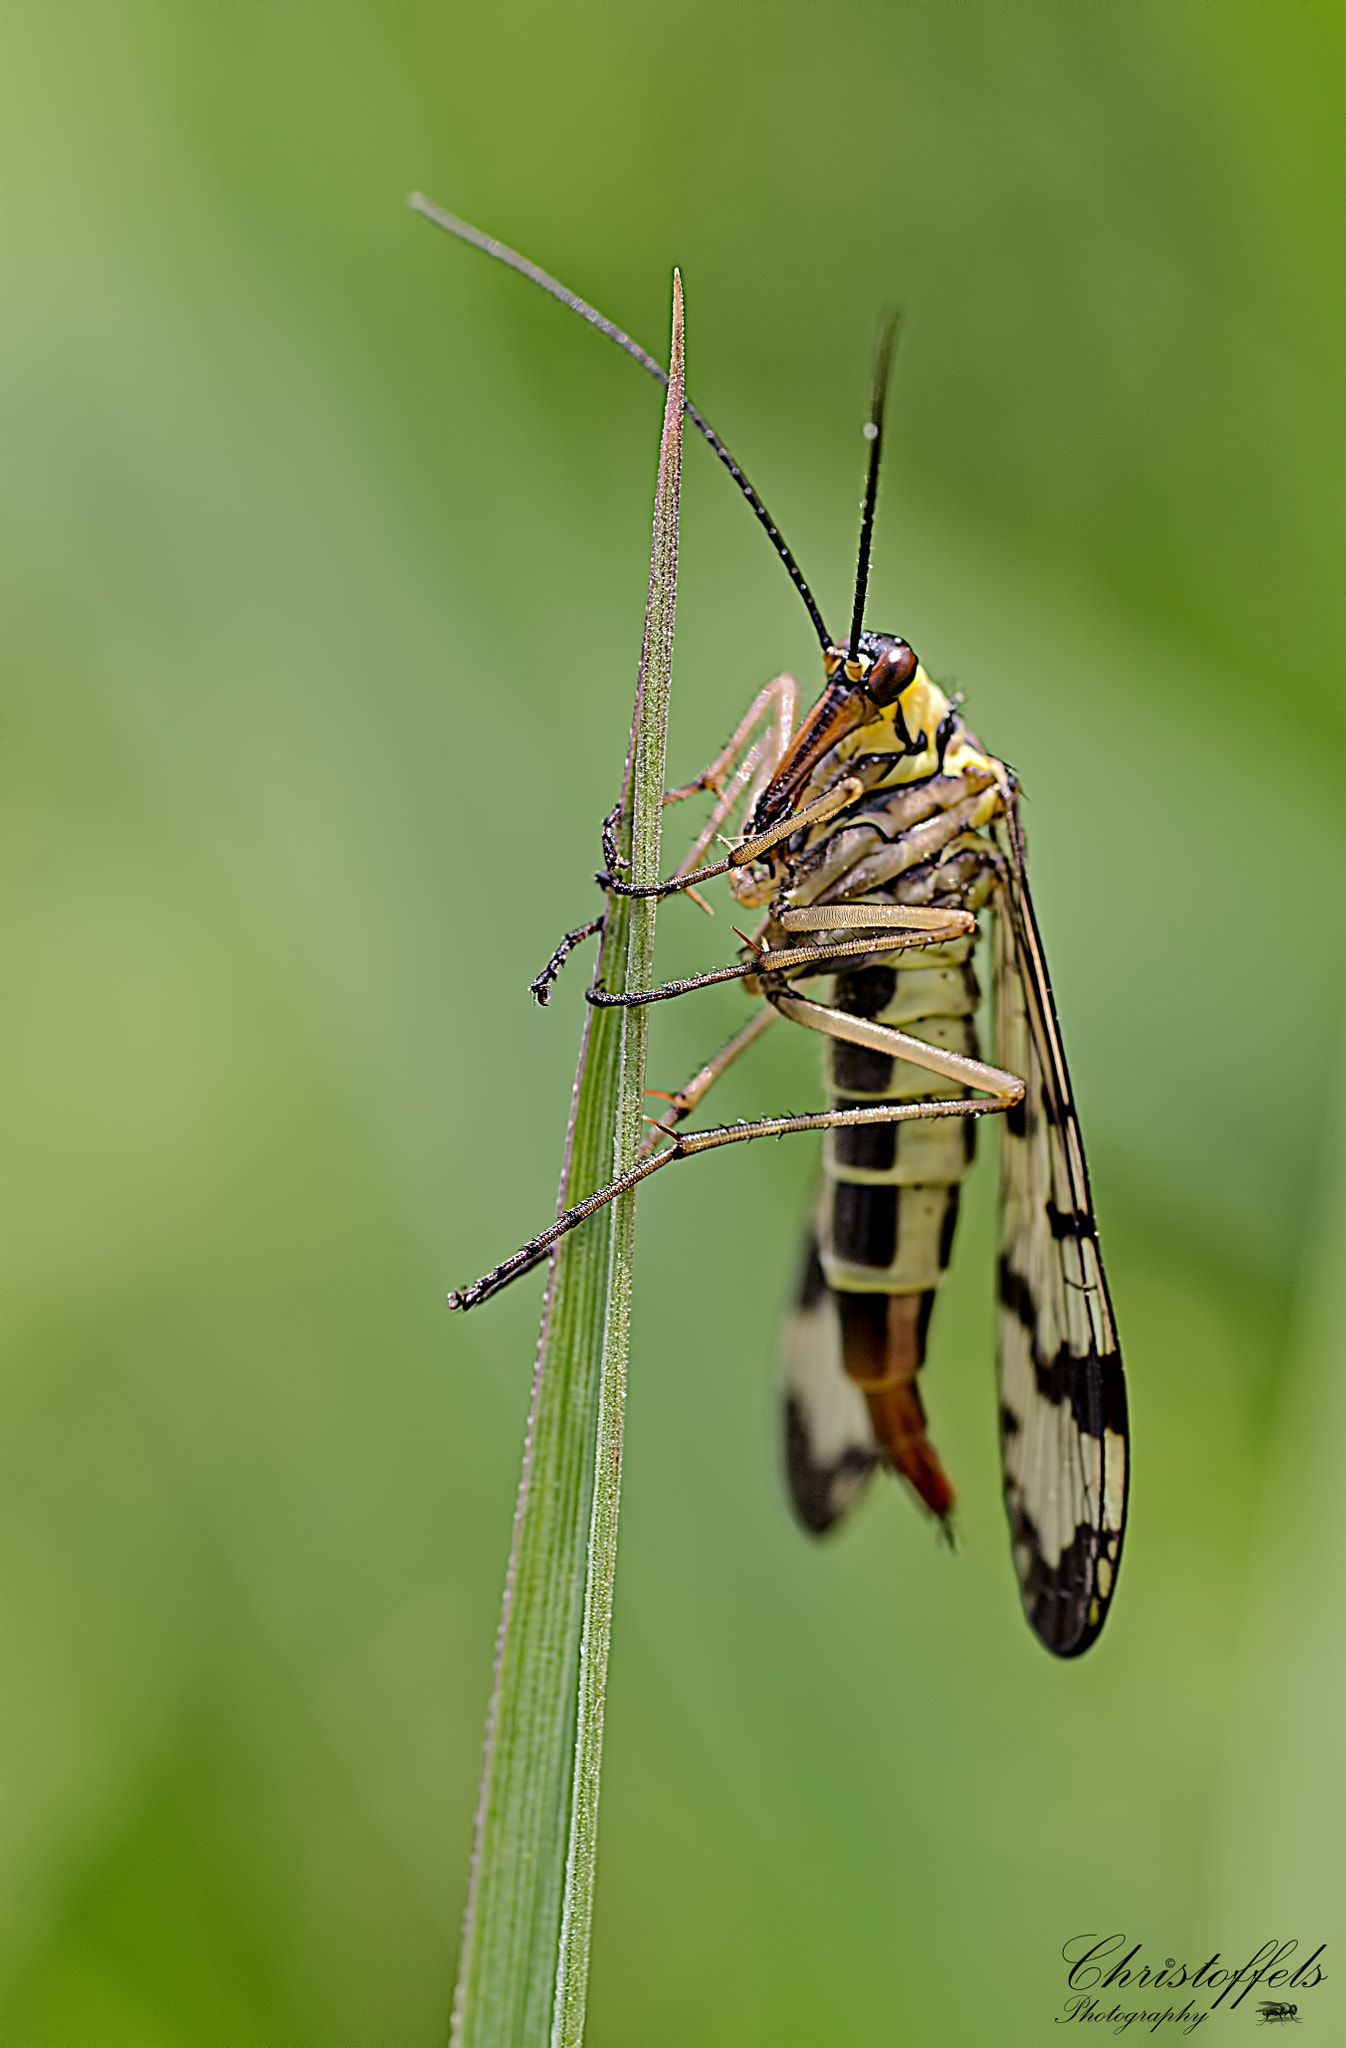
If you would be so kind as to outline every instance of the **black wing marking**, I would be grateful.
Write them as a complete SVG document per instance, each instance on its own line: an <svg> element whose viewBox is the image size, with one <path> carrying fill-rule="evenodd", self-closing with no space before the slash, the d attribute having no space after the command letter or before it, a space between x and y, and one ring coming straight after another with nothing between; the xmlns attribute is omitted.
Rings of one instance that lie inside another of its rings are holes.
<svg viewBox="0 0 1346 2048"><path fill-rule="evenodd" d="M1028 890L1017 791L1012 785L1000 834L1008 870L996 918L995 987L997 1062L1026 1080L1025 1102L1001 1119L1001 1226L999 1272L999 1335L1003 1477L1014 1554L1027 1618L1046 1648L1063 1657L1087 1650L1100 1632L1114 1588L1124 1528L1128 1474L1126 1393L1116 1331L1099 1248L1084 1154L1041 939Z"/></svg>
<svg viewBox="0 0 1346 2048"><path fill-rule="evenodd" d="M793 1509L801 1524L812 1534L823 1534L850 1508L881 1458L863 1393L844 1373L840 1324L835 1297L824 1280L816 1239L809 1234L797 1299L783 1332L783 1403L786 1472Z"/></svg>

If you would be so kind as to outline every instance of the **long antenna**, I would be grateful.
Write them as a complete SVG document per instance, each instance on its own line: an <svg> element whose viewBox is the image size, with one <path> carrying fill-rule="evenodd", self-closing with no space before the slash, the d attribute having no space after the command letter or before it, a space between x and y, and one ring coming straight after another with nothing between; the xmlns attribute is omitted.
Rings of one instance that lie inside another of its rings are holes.
<svg viewBox="0 0 1346 2048"><path fill-rule="evenodd" d="M881 315L877 339L869 419L863 431L870 445L869 462L863 511L848 657L853 660L858 654L867 589L882 445L884 415L894 349L900 322L900 313L890 308Z"/></svg>
<svg viewBox="0 0 1346 2048"><path fill-rule="evenodd" d="M564 285L517 252L439 207L419 192L409 195L409 206L437 226L520 273L589 323L644 367L666 389L669 376L662 366L628 335ZM761 523L804 603L824 653L831 647L831 640L815 600L804 577L767 508L734 457L689 398L684 400L684 411L721 460Z"/></svg>

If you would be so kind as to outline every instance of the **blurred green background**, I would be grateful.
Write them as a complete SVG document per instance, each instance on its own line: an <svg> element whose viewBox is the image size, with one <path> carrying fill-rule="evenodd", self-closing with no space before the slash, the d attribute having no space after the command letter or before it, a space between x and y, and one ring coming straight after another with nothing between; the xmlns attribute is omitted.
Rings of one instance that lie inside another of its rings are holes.
<svg viewBox="0 0 1346 2048"><path fill-rule="evenodd" d="M689 386L765 494L834 622L848 607L872 322L885 299L907 307L869 617L909 636L1027 786L1033 872L1072 1056L1131 1379L1137 1443L1131 1545L1108 1633L1079 1667L1048 1660L1019 1618L998 1494L991 1328L992 1174L976 1175L926 1377L936 1437L961 1489L963 1551L951 1560L894 1486L819 1552L788 1525L774 1466L774 1338L815 1166L807 1143L716 1155L644 1193L590 2032L596 2048L968 2048L1056 2039L1066 1939L1119 1929L1157 1961L1341 1933L1346 1610L1342 1048L1340 10L1324 3L1068 5L1068 0L679 4L8 4L3 9L3 655L8 694L10 1279L4 1381L1 2037L8 2048L429 2048L444 2032L540 1289L535 1280L463 1323L441 1301L549 1216L582 1009L582 969L542 1014L524 990L561 928L593 914L597 824L616 792L640 639L659 393L562 311L403 210L413 185L521 247L662 351L673 262L687 280ZM708 450L689 445L671 772L693 774L770 673L819 674L804 612ZM816 1051L781 1029L723 1093L726 1116L817 1101ZM658 1016L651 1081L674 1087L745 1011L718 989ZM674 904L660 930L669 973L721 960L728 930ZM1322 2039L1346 2039L1339 1977L1305 1999ZM1252 2000L1202 2037L1243 2038Z"/></svg>

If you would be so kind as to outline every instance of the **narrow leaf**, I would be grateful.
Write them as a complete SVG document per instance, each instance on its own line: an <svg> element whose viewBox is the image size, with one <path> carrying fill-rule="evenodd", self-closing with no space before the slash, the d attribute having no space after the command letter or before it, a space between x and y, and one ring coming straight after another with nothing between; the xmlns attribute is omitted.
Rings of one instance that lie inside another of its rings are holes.
<svg viewBox="0 0 1346 2048"><path fill-rule="evenodd" d="M591 1911L603 1699L610 1631L634 1230L633 1193L590 1218L555 1247L546 1297L500 1626L451 2033L452 2048L534 2048L581 2039ZM656 880L675 588L683 384L681 286L674 276L674 357L661 448L645 638L617 844L635 879ZM590 1007L587 1012L557 1212L629 1167L639 1146L644 1081L645 1011ZM653 961L654 902L610 894L596 980L609 993L647 984Z"/></svg>
<svg viewBox="0 0 1346 2048"><path fill-rule="evenodd" d="M615 1581L622 1443L634 1251L636 1190L631 1189L612 1203L610 1281L600 1386L596 1463L581 1652L575 1780L565 1884L553 2041L556 2048L578 2048L582 2040L590 1944L606 1685ZM668 703L671 683L678 549L684 380L682 288L675 270L669 378L655 504L651 572L636 715L632 799L632 881L644 887L658 881ZM642 1135L648 1010L643 1006L624 1010L613 1175L618 1178L636 1165ZM653 980L656 899L631 901L626 987L647 989Z"/></svg>

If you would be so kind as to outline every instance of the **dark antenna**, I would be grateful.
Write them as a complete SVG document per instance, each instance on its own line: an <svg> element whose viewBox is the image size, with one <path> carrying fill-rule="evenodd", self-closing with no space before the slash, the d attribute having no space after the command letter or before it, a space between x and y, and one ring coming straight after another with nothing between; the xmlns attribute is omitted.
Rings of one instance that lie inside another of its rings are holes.
<svg viewBox="0 0 1346 2048"><path fill-rule="evenodd" d="M442 209L419 192L409 196L409 206L442 229L520 273L589 323L644 367L666 389L668 373L626 333L550 275L505 244L490 237ZM768 509L724 443L689 399L684 399L684 411L724 464L765 530L804 603L824 653L832 644L821 614L804 577Z"/></svg>
<svg viewBox="0 0 1346 2048"><path fill-rule="evenodd" d="M853 660L858 654L867 589L881 456L884 415L892 361L901 315L890 308L881 315L877 339L870 411L864 435L871 445L863 511L848 657Z"/></svg>

